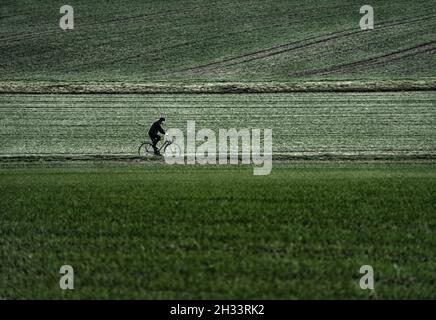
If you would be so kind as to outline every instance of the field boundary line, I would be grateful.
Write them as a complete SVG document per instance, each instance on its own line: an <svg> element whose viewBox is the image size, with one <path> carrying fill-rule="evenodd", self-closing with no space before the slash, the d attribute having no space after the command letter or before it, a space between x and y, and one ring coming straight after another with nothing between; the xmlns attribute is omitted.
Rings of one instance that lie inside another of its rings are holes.
<svg viewBox="0 0 436 320"><path fill-rule="evenodd" d="M0 81L0 94L205 94L209 93L214 94L237 93L280 93L303 92L385 92L408 91L436 91L436 78L428 78L430 79L412 80L337 81L305 81L283 82L225 82L193 83L179 83L161 82L149 83L117 82L48 82L6 81Z"/></svg>
<svg viewBox="0 0 436 320"><path fill-rule="evenodd" d="M415 161L419 162L424 161L436 162L436 152L423 153L419 152L414 153L376 152L369 152L367 153L359 152L339 153L329 152L320 153L312 152L300 152L296 153L273 153L273 161L315 160L330 161ZM62 162L106 162L110 161L119 162L164 162L163 158L158 157L149 159L132 154L16 154L6 155L0 155L0 163L39 163ZM243 160L240 155L239 160Z"/></svg>

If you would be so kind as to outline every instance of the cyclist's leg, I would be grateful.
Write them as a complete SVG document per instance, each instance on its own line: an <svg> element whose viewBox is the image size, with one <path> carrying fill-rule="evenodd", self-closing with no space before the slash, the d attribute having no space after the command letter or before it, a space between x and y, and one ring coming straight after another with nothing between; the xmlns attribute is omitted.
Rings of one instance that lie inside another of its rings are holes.
<svg viewBox="0 0 436 320"><path fill-rule="evenodd" d="M157 145L156 136L154 135L149 133L149 136L151 140L153 149L156 151L156 143Z"/></svg>
<svg viewBox="0 0 436 320"><path fill-rule="evenodd" d="M159 152L156 146L160 139L160 136L159 135L149 134L150 137L152 141L152 146L154 150L155 155L156 154L159 154Z"/></svg>
<svg viewBox="0 0 436 320"><path fill-rule="evenodd" d="M161 139L162 138L158 135L156 135L155 144L155 153L158 155L160 155L160 152L156 145L157 145L157 144Z"/></svg>

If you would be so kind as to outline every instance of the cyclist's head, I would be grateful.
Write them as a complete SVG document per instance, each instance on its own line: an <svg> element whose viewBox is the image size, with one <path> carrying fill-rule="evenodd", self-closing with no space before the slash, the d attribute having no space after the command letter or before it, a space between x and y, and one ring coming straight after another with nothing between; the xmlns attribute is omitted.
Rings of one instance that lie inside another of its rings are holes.
<svg viewBox="0 0 436 320"><path fill-rule="evenodd" d="M165 118L161 117L159 120L160 123L161 121L161 123L165 121Z"/></svg>

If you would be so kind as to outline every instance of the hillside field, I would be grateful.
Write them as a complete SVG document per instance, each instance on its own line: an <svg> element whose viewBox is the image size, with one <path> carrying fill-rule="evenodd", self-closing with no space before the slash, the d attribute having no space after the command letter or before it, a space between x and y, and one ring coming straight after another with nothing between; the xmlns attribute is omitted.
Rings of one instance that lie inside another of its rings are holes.
<svg viewBox="0 0 436 320"><path fill-rule="evenodd" d="M311 0L278 0L272 1L250 0L230 1L178 0L154 1L134 0L123 2L115 0L101 1L75 0L70 3L74 8L74 30L64 31L59 28L60 8L64 3L49 1L19 0L2 0L0 7L0 81L96 81L110 82L115 81L170 81L193 82L236 81L279 81L316 79L323 80L346 79L435 79L436 7L433 0L414 1L408 0L386 1L364 1L375 8L375 29L368 32L359 29L360 16L359 10L363 3L353 0L333 0L329 1Z"/></svg>

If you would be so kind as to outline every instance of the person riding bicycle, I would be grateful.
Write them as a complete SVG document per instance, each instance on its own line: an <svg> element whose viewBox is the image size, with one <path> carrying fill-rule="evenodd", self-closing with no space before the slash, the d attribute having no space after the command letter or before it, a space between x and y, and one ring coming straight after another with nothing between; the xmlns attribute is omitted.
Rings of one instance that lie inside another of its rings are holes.
<svg viewBox="0 0 436 320"><path fill-rule="evenodd" d="M148 133L150 137L152 142L152 146L156 155L160 155L160 153L156 146L157 144L161 139L161 135L160 137L158 133L165 134L165 132L162 127L162 124L165 120L165 118L161 117L160 119L153 123L151 127L150 128Z"/></svg>

